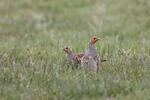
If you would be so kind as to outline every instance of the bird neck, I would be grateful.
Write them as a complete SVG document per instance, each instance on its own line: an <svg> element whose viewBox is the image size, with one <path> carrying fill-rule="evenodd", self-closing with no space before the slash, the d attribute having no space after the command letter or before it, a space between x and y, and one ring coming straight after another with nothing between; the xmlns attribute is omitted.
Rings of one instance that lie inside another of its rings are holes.
<svg viewBox="0 0 150 100"><path fill-rule="evenodd" d="M67 60L72 60L74 57L74 53L71 52L67 54Z"/></svg>
<svg viewBox="0 0 150 100"><path fill-rule="evenodd" d="M89 53L97 55L98 53L97 54L97 50L95 46L96 45L94 45L90 42L88 47L88 51Z"/></svg>
<svg viewBox="0 0 150 100"><path fill-rule="evenodd" d="M73 55L73 52L72 51L68 51L70 52L66 55Z"/></svg>

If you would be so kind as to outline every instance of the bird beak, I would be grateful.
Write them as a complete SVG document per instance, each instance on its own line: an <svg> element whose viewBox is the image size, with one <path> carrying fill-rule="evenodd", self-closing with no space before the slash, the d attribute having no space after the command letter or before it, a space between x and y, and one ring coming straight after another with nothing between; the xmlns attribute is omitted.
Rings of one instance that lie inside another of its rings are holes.
<svg viewBox="0 0 150 100"><path fill-rule="evenodd" d="M101 40L101 38L96 39L99 40Z"/></svg>
<svg viewBox="0 0 150 100"><path fill-rule="evenodd" d="M61 50L64 50L64 48L61 48Z"/></svg>

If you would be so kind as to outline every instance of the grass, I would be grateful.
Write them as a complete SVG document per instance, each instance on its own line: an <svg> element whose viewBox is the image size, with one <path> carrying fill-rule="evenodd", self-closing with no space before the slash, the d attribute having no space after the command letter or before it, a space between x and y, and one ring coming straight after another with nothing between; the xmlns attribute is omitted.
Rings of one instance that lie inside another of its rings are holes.
<svg viewBox="0 0 150 100"><path fill-rule="evenodd" d="M150 24L150 1L146 0L71 0L6 0L1 0L0 3L0 100L117 100L150 100ZM95 35L103 39L96 44L100 57L108 59L108 62L104 63L100 66L100 71L96 74L80 70L72 70L66 68L65 57L65 53L60 49L67 45L71 46L74 52L81 52L86 51L89 39Z"/></svg>

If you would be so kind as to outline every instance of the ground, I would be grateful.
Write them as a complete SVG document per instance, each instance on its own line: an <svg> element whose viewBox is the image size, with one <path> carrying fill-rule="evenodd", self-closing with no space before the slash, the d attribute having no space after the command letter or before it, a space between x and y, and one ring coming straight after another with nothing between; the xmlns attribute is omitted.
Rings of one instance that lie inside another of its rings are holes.
<svg viewBox="0 0 150 100"><path fill-rule="evenodd" d="M117 100L150 100L150 10L150 0L0 0L0 100ZM96 74L78 69L67 69L65 60L66 54L60 49L65 46L72 47L73 52L83 52L87 50L89 40L93 36L97 36L102 39L96 45L100 56L108 60L108 61L100 66L100 71Z"/></svg>

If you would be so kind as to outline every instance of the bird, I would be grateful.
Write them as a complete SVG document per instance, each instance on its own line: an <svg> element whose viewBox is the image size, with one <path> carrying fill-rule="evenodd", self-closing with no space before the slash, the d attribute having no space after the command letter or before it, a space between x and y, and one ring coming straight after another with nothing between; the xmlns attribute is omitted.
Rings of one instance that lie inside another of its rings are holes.
<svg viewBox="0 0 150 100"><path fill-rule="evenodd" d="M100 64L101 63L106 61L108 60L101 59L99 56L96 48L95 45L98 40L99 40L101 39L95 36L93 36L90 41L88 45L88 49L85 53L83 57L81 59L81 64L82 66L87 65L89 65L91 69L92 66L94 69L95 70L98 72L99 68L98 68Z"/></svg>
<svg viewBox="0 0 150 100"><path fill-rule="evenodd" d="M67 65L71 67L79 67L77 66L81 64L80 58L81 60L81 57L85 56L84 55L84 53L80 53L76 54L72 52L71 48L70 48L67 46L66 46L63 48L61 49L67 53L66 61L67 59Z"/></svg>

